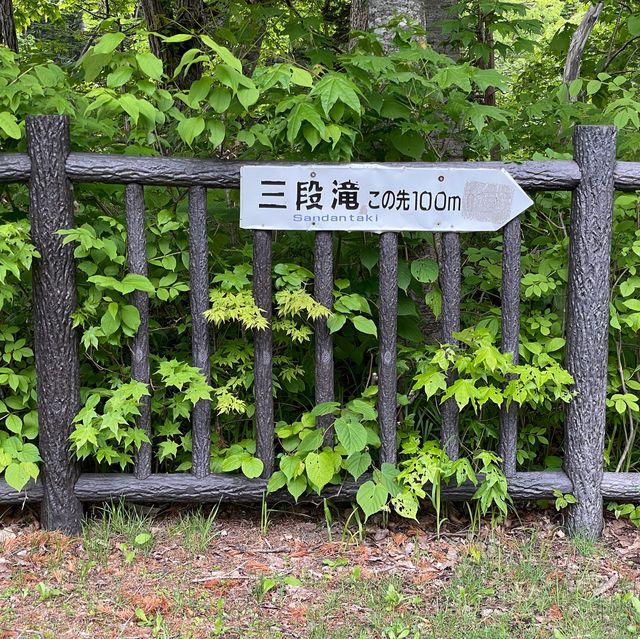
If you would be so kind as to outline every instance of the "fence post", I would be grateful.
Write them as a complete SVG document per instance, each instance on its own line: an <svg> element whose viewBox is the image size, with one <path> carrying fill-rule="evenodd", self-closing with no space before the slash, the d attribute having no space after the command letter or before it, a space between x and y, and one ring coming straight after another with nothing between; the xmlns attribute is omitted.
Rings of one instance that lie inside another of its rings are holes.
<svg viewBox="0 0 640 639"><path fill-rule="evenodd" d="M567 323L566 366L574 378L577 395L565 408L565 447L564 468L573 484L573 493L578 503L570 508L567 521L569 533L595 539L601 537L603 522L602 488L608 351L610 254L612 229L616 143L616 126L576 126L574 134L574 158L581 171L581 179L572 196L570 230Z"/></svg>
<svg viewBox="0 0 640 639"><path fill-rule="evenodd" d="M82 505L73 492L79 469L70 456L69 441L73 419L80 407L80 393L78 343L71 316L76 309L77 298L73 242L63 247L63 238L55 234L58 229L68 229L74 227L74 207L72 186L66 175L65 162L70 151L69 116L26 116L27 149L31 163L30 188L30 217L32 241L41 256L33 262L33 313L40 454L43 459L43 482L44 494L41 506L41 523L44 529L57 529L72 535L81 533Z"/></svg>

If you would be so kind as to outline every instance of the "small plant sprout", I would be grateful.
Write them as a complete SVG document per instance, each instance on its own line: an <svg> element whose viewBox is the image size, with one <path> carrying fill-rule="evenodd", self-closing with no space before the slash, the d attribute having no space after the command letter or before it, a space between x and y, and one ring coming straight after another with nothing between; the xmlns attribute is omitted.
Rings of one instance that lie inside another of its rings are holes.
<svg viewBox="0 0 640 639"><path fill-rule="evenodd" d="M559 489L554 489L552 493L555 499L555 507L557 511L559 511L567 507L568 505L577 503L577 499L571 493L563 494Z"/></svg>

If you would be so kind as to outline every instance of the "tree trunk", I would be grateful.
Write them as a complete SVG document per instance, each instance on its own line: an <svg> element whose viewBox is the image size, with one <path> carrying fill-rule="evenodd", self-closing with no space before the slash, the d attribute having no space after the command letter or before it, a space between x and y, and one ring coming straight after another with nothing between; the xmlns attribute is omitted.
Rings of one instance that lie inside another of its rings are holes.
<svg viewBox="0 0 640 639"><path fill-rule="evenodd" d="M406 15L410 18L418 21L423 28L428 32L427 41L435 50L442 52L444 39L441 27L435 23L450 17L446 9L454 4L453 0L440 0L436 2L432 0L352 0L350 19L352 30L363 30L367 28L377 28L389 22L395 15L402 14Z"/></svg>
<svg viewBox="0 0 640 639"><path fill-rule="evenodd" d="M203 0L141 0L141 6L145 17L147 29L165 36L171 36L180 33L187 33L202 34L212 18L205 8ZM174 43L165 43L157 36L149 34L149 43L151 52L162 60L165 73L172 77L184 53L194 46L191 41ZM202 75L202 63L196 63L191 65L187 71L182 71L175 81L181 89L186 89Z"/></svg>
<svg viewBox="0 0 640 639"><path fill-rule="evenodd" d="M18 53L18 45L12 0L0 0L0 43L4 44L10 49L17 53Z"/></svg>
<svg viewBox="0 0 640 639"><path fill-rule="evenodd" d="M591 4L587 10L580 24L574 33L569 46L563 74L563 82L568 85L579 76L582 56L585 47L590 34L598 19L603 9L603 2L600 0L596 5ZM576 98L570 98L573 102Z"/></svg>

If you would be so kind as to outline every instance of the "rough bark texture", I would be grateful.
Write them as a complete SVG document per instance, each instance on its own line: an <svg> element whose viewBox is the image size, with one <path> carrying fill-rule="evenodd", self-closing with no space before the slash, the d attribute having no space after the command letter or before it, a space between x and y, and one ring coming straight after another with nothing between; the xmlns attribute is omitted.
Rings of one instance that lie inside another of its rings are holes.
<svg viewBox="0 0 640 639"><path fill-rule="evenodd" d="M140 184L128 184L125 189L127 232L127 252L129 273L147 276L148 272L145 227L144 189ZM131 341L131 379L147 384L150 392L149 332L149 306L148 293L137 290L130 293L130 303L138 309L140 317L140 324L137 332ZM138 479L145 479L151 472L152 452L150 443L143 441L135 456L135 474ZM144 431L151 440L151 419L150 396L144 396L139 407L140 414L137 420L137 427Z"/></svg>
<svg viewBox="0 0 640 639"><path fill-rule="evenodd" d="M33 262L33 312L38 411L39 415L39 447L43 462L44 498L42 502L42 526L47 529L58 529L70 534L81 533L82 506L73 493L78 471L69 451L69 436L73 427L73 420L80 407L80 393L78 339L71 316L77 306L77 300L73 242L63 246L63 238L55 231L74 228L73 190L65 172L65 161L70 148L68 116L27 116L26 121L27 147L31 162L30 197L31 240L41 256Z"/></svg>
<svg viewBox="0 0 640 639"><path fill-rule="evenodd" d="M274 167L306 164L301 162L292 163L280 162L261 163L257 162L240 162L194 158L172 158L79 153L70 153L67 162L68 177L73 181L84 182L125 183L136 182L147 185L206 186L210 188L239 188L241 165L269 165ZM411 167L440 168L494 168L507 170L523 189L534 191L550 190L557 191L573 189L579 183L580 171L575 161L528 161L520 163L486 162L473 163L456 161L439 163L412 162ZM640 162L618 162L616 172L616 188L631 190L640 188ZM28 165L14 157L21 154L6 154L13 157L7 175L22 176L20 180L2 178L4 170L0 169L0 181L26 181L28 177ZM390 162L384 166L406 167L406 163ZM348 163L335 163L330 166L348 166Z"/></svg>
<svg viewBox="0 0 640 639"><path fill-rule="evenodd" d="M17 53L18 53L18 45L14 14L12 0L0 0L0 43L5 45L10 49Z"/></svg>
<svg viewBox="0 0 640 639"><path fill-rule="evenodd" d="M165 36L170 36L181 33L189 33L202 34L211 18L202 0L141 0L141 5L145 18L148 31L160 33ZM172 77L181 60L183 54L194 46L191 41L172 43L163 42L158 36L150 34L148 38L151 52L162 60L165 73ZM203 70L202 63L197 62L191 65L187 71L182 71L174 81L181 88L186 89L196 80L200 78Z"/></svg>
<svg viewBox="0 0 640 639"><path fill-rule="evenodd" d="M378 414L379 434L381 442L380 453L380 462L397 463L396 428L397 390L397 314L398 292L398 233L387 232L380 235L379 262L379 327L378 398Z"/></svg>
<svg viewBox="0 0 640 639"><path fill-rule="evenodd" d="M436 51L442 51L444 39L441 26L435 23L451 17L446 9L454 4L453 0L440 0L436 2L432 0L395 0L391 2L383 0L352 0L351 29L376 28L389 22L394 16L403 14L418 22L427 32L427 41Z"/></svg>
<svg viewBox="0 0 640 639"><path fill-rule="evenodd" d="M502 287L501 306L502 353L512 353L513 364L518 365L519 353L520 306L521 256L521 217L519 216L506 225L503 231ZM513 401L508 409L505 402L501 407L500 422L499 454L502 459L502 470L508 476L514 475L516 471L517 435L518 404Z"/></svg>
<svg viewBox="0 0 640 639"><path fill-rule="evenodd" d="M256 456L264 463L263 478L268 478L273 472L275 456L274 449L274 413L272 368L273 364L272 309L272 236L271 231L254 231L253 252L253 290L254 300L268 322L268 327L263 330L256 330L254 337L254 376L256 445Z"/></svg>
<svg viewBox="0 0 640 639"><path fill-rule="evenodd" d="M315 321L315 404L334 401L334 375L333 342L332 336L328 328L326 318L321 318ZM331 232L320 231L315 233L314 274L314 299L328 309L333 310L333 236ZM333 424L334 418L332 414L316 417L316 427L324 430L324 446L332 446L334 441Z"/></svg>
<svg viewBox="0 0 640 639"><path fill-rule="evenodd" d="M122 498L134 501L155 502L171 501L176 502L216 502L220 501L254 503L262 501L267 481L258 479L250 480L238 475L213 474L201 479L189 474L155 474L141 481L129 474L82 474L76 483L75 494L81 501L92 502ZM527 501L539 499L553 499L553 490L559 490L564 494L571 493L574 487L565 472L519 472L508 480L509 495L516 501ZM625 502L640 502L640 473L604 473L601 490L604 499ZM372 478L367 473L356 482L348 480L341 486L327 486L318 498L316 494L300 497L301 502L321 503L325 497L334 501L353 501L360 484ZM0 504L41 501L43 492L41 483L30 482L20 494L0 479ZM454 483L442 486L442 499L446 501L470 501L478 487L468 482L458 487ZM268 501L293 501L292 497L284 490L267 496Z"/></svg>
<svg viewBox="0 0 640 639"><path fill-rule="evenodd" d="M204 314L209 309L209 282L207 220L207 190L203 187L191 187L189 194L189 245L190 297L192 349L193 366L198 368L210 383L210 343L209 326ZM198 477L204 477L210 472L211 426L211 400L201 399L195 404L192 415L192 472Z"/></svg>
<svg viewBox="0 0 640 639"><path fill-rule="evenodd" d="M453 333L460 331L460 291L461 283L460 236L456 233L442 233L442 256L440 268L440 282L442 294L442 342L457 346L458 341L453 337ZM459 438L458 427L459 411L455 399L451 397L440 405L441 417L441 446L451 460L457 459L459 454ZM450 371L447 377L448 386L454 383L457 378L455 371Z"/></svg>
<svg viewBox="0 0 640 639"><path fill-rule="evenodd" d="M566 367L574 378L577 395L565 408L565 448L564 469L573 482L573 493L578 501L569 511L568 526L571 533L599 539L602 531L602 497L600 487L603 470L603 452L605 425L609 311L609 279L614 187L613 176L616 148L616 128L601 126L577 126L574 135L574 158L581 168L582 178L572 197L569 260L567 318Z"/></svg>
<svg viewBox="0 0 640 639"><path fill-rule="evenodd" d="M260 164L251 162L244 163L192 158L170 158L80 153L70 153L66 164L68 177L74 182L97 182L121 184L136 182L146 185L205 186L211 188L239 188L241 165ZM436 165L445 168L493 168L507 170L522 188L532 191L561 191L575 189L580 179L580 170L575 161L528 161L520 163L486 162L444 162ZM0 183L29 182L30 164L27 153L6 153L0 155ZM640 162L627 162L617 161L614 170L614 185L617 190L630 191L640 189ZM434 168L435 164L416 162L411 165L417 167ZM275 167L288 165L292 163L274 162L269 164ZM403 166L403 163L385 163L385 166Z"/></svg>
<svg viewBox="0 0 640 639"><path fill-rule="evenodd" d="M579 76L582 56L585 47L590 34L598 19L603 9L603 2L601 0L595 4L590 4L580 24L574 33L571 40L568 51L563 72L563 82L568 85ZM578 97L569 98L573 101Z"/></svg>

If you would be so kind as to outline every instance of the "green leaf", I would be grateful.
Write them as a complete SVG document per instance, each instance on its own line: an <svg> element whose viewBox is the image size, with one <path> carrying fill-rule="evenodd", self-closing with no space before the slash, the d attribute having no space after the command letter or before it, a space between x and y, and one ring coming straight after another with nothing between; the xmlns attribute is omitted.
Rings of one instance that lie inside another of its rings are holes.
<svg viewBox="0 0 640 639"><path fill-rule="evenodd" d="M195 138L203 132L205 127L205 120L200 116L195 117L186 118L178 124L178 133L187 145L191 146Z"/></svg>
<svg viewBox="0 0 640 639"><path fill-rule="evenodd" d="M121 86L127 83L130 79L134 70L131 67L127 66L118 68L107 76L106 83L109 88L116 88Z"/></svg>
<svg viewBox="0 0 640 639"><path fill-rule="evenodd" d="M293 145L303 122L308 122L322 134L324 131L324 123L321 115L315 106L309 103L303 102L294 106L287 119L287 139L289 143Z"/></svg>
<svg viewBox="0 0 640 639"><path fill-rule="evenodd" d="M335 473L334 465L332 456L325 451L320 453L311 453L306 457L305 462L306 470L308 478L314 485L319 495L322 489L333 477Z"/></svg>
<svg viewBox="0 0 640 639"><path fill-rule="evenodd" d="M367 444L367 435L365 427L358 422L353 421L349 422L343 418L340 418L335 421L334 427L338 440L344 447L348 455L363 451Z"/></svg>
<svg viewBox="0 0 640 639"><path fill-rule="evenodd" d="M365 473L370 466L372 461L371 457L369 453L357 452L349 456L346 461L346 469L353 477L355 481L364 473Z"/></svg>
<svg viewBox="0 0 640 639"><path fill-rule="evenodd" d="M231 101L231 94L225 87L215 87L208 98L209 103L217 113L221 113L227 110Z"/></svg>
<svg viewBox="0 0 640 639"><path fill-rule="evenodd" d="M415 496L409 492L405 492L391 499L391 503L398 514L403 517L417 520L417 514L419 503Z"/></svg>
<svg viewBox="0 0 640 639"><path fill-rule="evenodd" d="M218 147L224 140L226 131L224 122L221 120L215 119L217 120L209 120L207 123L207 129L209 132L209 141L213 147Z"/></svg>
<svg viewBox="0 0 640 639"><path fill-rule="evenodd" d="M597 92L600 88L602 84L599 80L592 80L587 83L586 92L587 90L587 95L592 95Z"/></svg>
<svg viewBox="0 0 640 639"><path fill-rule="evenodd" d="M97 54L111 54L124 39L125 35L122 33L118 32L116 33L108 33L104 35L94 47L94 52Z"/></svg>
<svg viewBox="0 0 640 639"><path fill-rule="evenodd" d="M239 90L237 94L238 100L247 110L252 105L256 103L258 99L260 94L258 90L254 88L244 88Z"/></svg>
<svg viewBox="0 0 640 639"><path fill-rule="evenodd" d="M229 456L224 459L221 466L223 472L228 472L236 470L242 466L244 454L240 453L238 454L234 454Z"/></svg>
<svg viewBox="0 0 640 639"><path fill-rule="evenodd" d="M101 327L103 332L105 336L109 336L117 331L120 325L120 320L113 316L108 309L104 314L101 319Z"/></svg>
<svg viewBox="0 0 640 639"><path fill-rule="evenodd" d="M143 53L136 54L136 60L141 71L147 76L157 81L161 80L163 71L163 65L162 61L150 52L145 52Z"/></svg>
<svg viewBox="0 0 640 639"><path fill-rule="evenodd" d="M340 405L338 402L326 402L316 405L310 413L311 417L316 417L333 413Z"/></svg>
<svg viewBox="0 0 640 639"><path fill-rule="evenodd" d="M392 134L391 139L394 146L399 152L408 157L418 160L422 157L425 147L425 141L422 135L416 131L407 131L403 133L396 132Z"/></svg>
<svg viewBox="0 0 640 639"><path fill-rule="evenodd" d="M640 15L632 15L628 17L626 24L630 35L634 36L640 36Z"/></svg>
<svg viewBox="0 0 640 639"><path fill-rule="evenodd" d="M298 86L309 87L313 87L313 79L311 73L304 69L297 67L291 66L291 81Z"/></svg>
<svg viewBox="0 0 640 639"><path fill-rule="evenodd" d="M339 101L349 107L358 114L361 112L361 105L353 83L343 75L336 72L328 71L316 85L312 90L309 95L318 95L325 114L328 118L332 107Z"/></svg>
<svg viewBox="0 0 640 639"><path fill-rule="evenodd" d="M352 323L357 330L363 333L373 335L377 337L377 328L374 322L370 319L366 318L362 316L356 316L351 318Z"/></svg>
<svg viewBox="0 0 640 639"><path fill-rule="evenodd" d="M242 72L242 62L232 54L229 49L222 45L220 45L206 35L202 35L201 39L205 45L206 45L216 52L223 61L225 63L240 73Z"/></svg>
<svg viewBox="0 0 640 639"><path fill-rule="evenodd" d="M137 331L140 323L140 317L139 312L137 308L131 305L125 305L121 310L121 315L123 323L129 328L133 331Z"/></svg>
<svg viewBox="0 0 640 639"><path fill-rule="evenodd" d="M21 491L30 479L30 476L26 470L23 463L11 463L5 470L5 479L6 483L17 491Z"/></svg>
<svg viewBox="0 0 640 639"><path fill-rule="evenodd" d="M575 78L569 86L569 94L571 98L576 97L579 93L582 87L583 81L579 78Z"/></svg>
<svg viewBox="0 0 640 639"><path fill-rule="evenodd" d="M327 326L329 329L330 333L334 333L338 331L345 324L346 320L346 316L342 314L338 313L332 313L334 314L327 318Z"/></svg>
<svg viewBox="0 0 640 639"><path fill-rule="evenodd" d="M362 415L365 420L376 420L377 416L377 413L374 407L369 403L361 399L354 399L346 405L346 408L360 415Z"/></svg>
<svg viewBox="0 0 640 639"><path fill-rule="evenodd" d="M252 456L244 459L241 466L243 474L250 479L259 477L262 473L264 468L263 462L257 458Z"/></svg>
<svg viewBox="0 0 640 639"><path fill-rule="evenodd" d="M384 462L380 470L375 470L373 474L374 481L383 485L393 498L400 495L403 489L402 488L396 479L400 471L392 464Z"/></svg>
<svg viewBox="0 0 640 639"><path fill-rule="evenodd" d="M372 481L366 481L359 489L356 496L356 500L358 504L362 509L365 515L365 519L378 512L385 506L388 496L388 492L385 487Z"/></svg>
<svg viewBox="0 0 640 639"><path fill-rule="evenodd" d="M307 479L303 474L294 479L289 480L287 483L287 488L290 494L294 497L296 501L302 493L306 490L307 486Z"/></svg>
<svg viewBox="0 0 640 639"><path fill-rule="evenodd" d="M0 113L0 127L9 137L20 140L21 136L21 132L16 119L14 115L6 111Z"/></svg>
<svg viewBox="0 0 640 639"><path fill-rule="evenodd" d="M267 493L275 492L279 490L287 484L287 478L283 471L276 471L270 478L267 485Z"/></svg>
<svg viewBox="0 0 640 639"><path fill-rule="evenodd" d="M140 546L142 546L146 544L150 541L152 540L152 535L148 533L140 533L135 537L134 541L135 545Z"/></svg>
<svg viewBox="0 0 640 639"><path fill-rule="evenodd" d="M10 431L17 434L21 434L22 428L22 421L19 416L12 414L7 417L5 423L6 428Z"/></svg>
<svg viewBox="0 0 640 639"><path fill-rule="evenodd" d="M425 259L413 261L410 268L413 276L418 282L425 283L431 283L436 281L438 277L438 265L436 261L432 259L426 258Z"/></svg>
<svg viewBox="0 0 640 639"><path fill-rule="evenodd" d="M317 429L310 432L304 437L297 451L298 454L303 454L312 451L316 450L322 445L323 439L323 434L321 430Z"/></svg>

